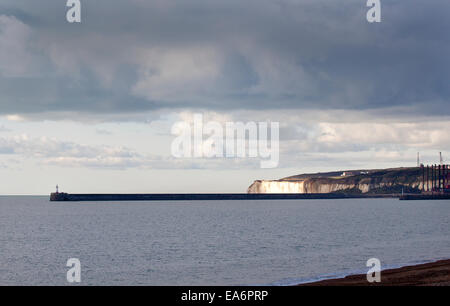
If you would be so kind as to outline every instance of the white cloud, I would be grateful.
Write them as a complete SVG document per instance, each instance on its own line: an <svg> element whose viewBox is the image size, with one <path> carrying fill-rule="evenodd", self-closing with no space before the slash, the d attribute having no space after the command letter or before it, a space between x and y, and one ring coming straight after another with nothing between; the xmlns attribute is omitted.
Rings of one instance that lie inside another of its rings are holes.
<svg viewBox="0 0 450 306"><path fill-rule="evenodd" d="M6 115L6 120L11 121L23 121L26 119L23 116L15 114L10 114L12 115Z"/></svg>
<svg viewBox="0 0 450 306"><path fill-rule="evenodd" d="M154 169L231 169L256 168L259 164L259 160L239 159L220 159L216 158L206 159L179 159L168 156L156 155L145 152L138 152L132 149L122 146L92 145L79 144L72 142L58 140L53 138L43 137L31 137L25 134L8 137L0 137L0 155L15 155L23 158L30 159L41 165L60 167L77 167L103 169L120 169L122 170L131 168Z"/></svg>
<svg viewBox="0 0 450 306"><path fill-rule="evenodd" d="M97 146L78 144L71 142L61 141L54 139L45 137L33 138L25 134L15 136L0 138L0 153L9 154L16 154L27 158L31 158L46 163L53 161L69 165L72 160L75 166L82 164L87 166L96 164L93 162L96 161L98 166L124 166L128 164L133 165L133 161L141 157L138 154L127 148L119 146L115 147L99 145ZM79 162L84 160L84 164Z"/></svg>
<svg viewBox="0 0 450 306"><path fill-rule="evenodd" d="M450 145L450 136L448 132L450 125L450 121L432 121L434 122L400 123L396 122L386 123L329 123L323 122L318 124L320 132L317 142L326 143L343 143L370 144L374 145L379 144L392 144L418 148L437 148Z"/></svg>

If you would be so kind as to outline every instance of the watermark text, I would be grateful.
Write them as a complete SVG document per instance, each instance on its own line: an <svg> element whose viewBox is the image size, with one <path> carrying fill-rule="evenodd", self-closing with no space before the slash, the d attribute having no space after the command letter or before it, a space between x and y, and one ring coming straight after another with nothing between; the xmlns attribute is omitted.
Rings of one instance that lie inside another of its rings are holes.
<svg viewBox="0 0 450 306"><path fill-rule="evenodd" d="M195 114L193 117L193 122L181 121L174 124L171 130L172 134L176 136L171 145L171 152L173 157L181 158L260 158L260 164L261 168L274 168L278 166L279 162L279 122L249 122L245 123L241 122L227 122L224 124L215 121L211 121L204 123L202 114Z"/></svg>

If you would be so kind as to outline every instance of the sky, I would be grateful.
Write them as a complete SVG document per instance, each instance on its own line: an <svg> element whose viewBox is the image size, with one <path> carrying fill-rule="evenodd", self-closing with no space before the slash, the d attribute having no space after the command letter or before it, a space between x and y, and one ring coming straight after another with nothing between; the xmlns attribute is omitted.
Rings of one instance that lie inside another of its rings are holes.
<svg viewBox="0 0 450 306"><path fill-rule="evenodd" d="M66 2L59 0L2 0L0 6L0 194L49 194L58 183L61 190L69 192L244 192L253 181L259 179L276 179L301 173L340 170L415 166L418 151L424 164L438 163L441 151L445 160L450 160L450 85L450 17L450 2L446 0L381 0L381 23L368 23L366 0L95 0L81 0L81 23L68 23ZM202 114L206 122L280 122L280 156L278 168L262 169L256 158L176 158L171 155L172 127L177 121L191 121L195 114Z"/></svg>

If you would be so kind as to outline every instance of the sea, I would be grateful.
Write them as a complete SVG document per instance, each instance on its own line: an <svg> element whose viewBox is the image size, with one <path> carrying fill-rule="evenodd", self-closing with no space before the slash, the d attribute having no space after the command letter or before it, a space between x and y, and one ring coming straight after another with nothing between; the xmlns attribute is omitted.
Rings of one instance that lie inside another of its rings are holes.
<svg viewBox="0 0 450 306"><path fill-rule="evenodd" d="M2 196L0 200L0 285L74 285L68 282L67 273L73 267L67 265L69 258L79 259L81 282L75 285L177 285L193 286L212 285L268 285L283 286L359 273L365 273L370 269L365 265L370 258L380 259L382 269L415 264L450 258L450 201L401 201L394 199L287 200L123 202L50 202L48 196Z"/></svg>

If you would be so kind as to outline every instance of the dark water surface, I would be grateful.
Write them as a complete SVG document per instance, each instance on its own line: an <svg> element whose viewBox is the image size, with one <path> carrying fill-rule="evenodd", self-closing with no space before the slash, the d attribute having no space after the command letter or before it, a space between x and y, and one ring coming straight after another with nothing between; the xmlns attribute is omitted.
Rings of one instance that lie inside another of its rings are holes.
<svg viewBox="0 0 450 306"><path fill-rule="evenodd" d="M0 197L0 285L66 285L66 263L69 258L80 258L82 285L233 285L288 284L320 278L367 271L366 260L372 257L380 258L383 268L447 258L450 258L450 201L399 201L395 199L295 200L263 201L199 201L177 202L114 202L50 203L47 197Z"/></svg>

